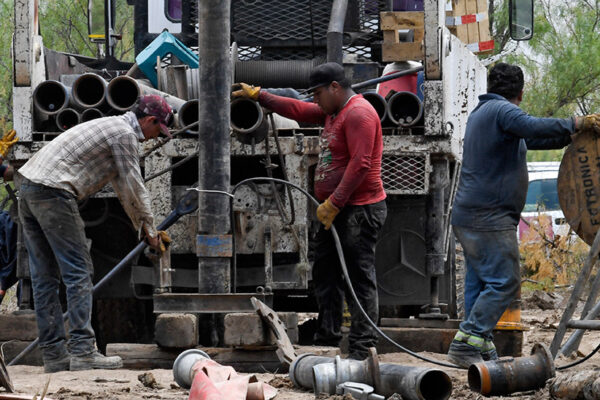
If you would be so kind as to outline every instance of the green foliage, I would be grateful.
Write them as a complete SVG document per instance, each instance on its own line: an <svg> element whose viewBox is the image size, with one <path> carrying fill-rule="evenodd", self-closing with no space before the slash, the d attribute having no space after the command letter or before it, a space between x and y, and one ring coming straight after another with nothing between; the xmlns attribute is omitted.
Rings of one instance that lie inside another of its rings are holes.
<svg viewBox="0 0 600 400"><path fill-rule="evenodd" d="M89 41L87 23L87 0L39 0L39 24L44 46L54 50L96 57L98 53L98 47ZM3 22L3 29L0 29L0 116L6 120L8 126L12 125L12 59L11 55L12 37L14 29L13 0L0 1L0 18ZM126 0L116 0L116 15L115 34L122 36L115 49L116 58L126 61L133 61L134 57L133 28L133 7L128 5Z"/></svg>

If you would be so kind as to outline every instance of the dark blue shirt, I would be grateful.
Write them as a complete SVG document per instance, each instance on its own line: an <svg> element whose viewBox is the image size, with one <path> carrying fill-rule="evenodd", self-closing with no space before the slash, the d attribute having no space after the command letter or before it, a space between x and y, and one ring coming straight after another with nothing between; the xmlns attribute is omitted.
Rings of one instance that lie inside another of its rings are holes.
<svg viewBox="0 0 600 400"><path fill-rule="evenodd" d="M574 118L565 119L532 117L500 95L489 93L478 97L480 102L469 116L465 133L462 168L451 221L453 225L484 231L515 229L525 203L528 185L528 176L526 158L527 149L551 149L562 148L571 142L570 136L575 130Z"/></svg>

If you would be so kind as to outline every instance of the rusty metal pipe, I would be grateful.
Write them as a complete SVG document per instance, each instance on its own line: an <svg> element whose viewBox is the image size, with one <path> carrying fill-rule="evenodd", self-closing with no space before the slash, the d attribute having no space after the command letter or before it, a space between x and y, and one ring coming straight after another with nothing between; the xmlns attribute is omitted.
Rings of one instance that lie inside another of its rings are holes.
<svg viewBox="0 0 600 400"><path fill-rule="evenodd" d="M385 120L387 116L387 105L385 100L382 96L375 92L366 92L361 94L373 107L377 113L381 121Z"/></svg>
<svg viewBox="0 0 600 400"><path fill-rule="evenodd" d="M468 382L471 389L485 396L497 396L508 395L516 392L534 390L544 387L547 380L555 376L555 370L552 356L548 348L544 345L540 344L535 344L532 350L531 356L526 357L510 358L474 364L469 367L468 374Z"/></svg>
<svg viewBox="0 0 600 400"><path fill-rule="evenodd" d="M335 394L337 385L349 381L367 384L375 388L375 393L388 397L395 393L401 394L403 399L412 400L447 400L452 392L452 384L448 375L441 370L398 365L394 364L378 364L376 353L372 352L368 360L360 361L346 359L316 356L311 354L304 354L298 357L291 365L289 371L290 378L295 386L313 389L317 393L324 393Z"/></svg>
<svg viewBox="0 0 600 400"><path fill-rule="evenodd" d="M198 121L199 115L199 107L198 100L194 99L186 102L182 105L177 114L178 122L180 127L185 127L193 123ZM195 127L188 130L187 133L198 134L198 124Z"/></svg>
<svg viewBox="0 0 600 400"><path fill-rule="evenodd" d="M269 125L262 108L257 102L249 99L239 98L231 102L230 108L231 116L231 126L237 139L244 144L260 143L268 135Z"/></svg>
<svg viewBox="0 0 600 400"><path fill-rule="evenodd" d="M107 103L116 110L123 112L132 109L135 105L140 95L151 94L158 95L164 98L167 103L177 112L186 102L179 98L153 88L144 84L137 80L126 75L122 75L111 80L108 85L106 90L107 96Z"/></svg>
<svg viewBox="0 0 600 400"><path fill-rule="evenodd" d="M95 119L104 117L104 115L99 109L95 108L89 108L84 110L81 114L81 122L86 122Z"/></svg>
<svg viewBox="0 0 600 400"><path fill-rule="evenodd" d="M71 108L63 108L57 113L55 122L57 126L60 131L65 131L80 123L81 118L80 114L75 110Z"/></svg>
<svg viewBox="0 0 600 400"><path fill-rule="evenodd" d="M33 103L35 108L41 113L45 115L55 115L69 104L70 89L60 82L53 80L47 80L40 83L33 92Z"/></svg>
<svg viewBox="0 0 600 400"><path fill-rule="evenodd" d="M106 101L106 91L107 83L105 79L98 75L93 73L85 73L80 76L73 82L72 91L72 99L73 105L79 108L86 108L90 107L95 108L100 106Z"/></svg>
<svg viewBox="0 0 600 400"><path fill-rule="evenodd" d="M397 92L390 97L387 104L387 114L390 121L399 126L404 127L409 127L415 125L421 118L423 114L423 105L419 98L413 92L402 91L404 92Z"/></svg>

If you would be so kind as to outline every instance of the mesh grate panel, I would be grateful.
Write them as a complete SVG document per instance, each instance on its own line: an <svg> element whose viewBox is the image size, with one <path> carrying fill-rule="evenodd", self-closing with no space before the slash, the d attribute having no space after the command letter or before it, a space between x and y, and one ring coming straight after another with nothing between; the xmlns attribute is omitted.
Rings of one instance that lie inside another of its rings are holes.
<svg viewBox="0 0 600 400"><path fill-rule="evenodd" d="M429 176L428 158L426 154L414 154L384 155L382 161L382 177L384 188L387 194L425 194L428 192Z"/></svg>

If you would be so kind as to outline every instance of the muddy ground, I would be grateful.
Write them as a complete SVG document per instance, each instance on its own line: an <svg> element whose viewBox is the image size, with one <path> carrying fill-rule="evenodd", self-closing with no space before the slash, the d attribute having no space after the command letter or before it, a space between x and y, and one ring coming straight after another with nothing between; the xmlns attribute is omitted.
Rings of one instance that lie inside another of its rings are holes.
<svg viewBox="0 0 600 400"><path fill-rule="evenodd" d="M147 371L131 370L63 372L52 374L45 374L42 367L16 366L7 368L17 393L31 395L42 391L47 381L50 380L47 397L55 399L187 399L189 392L177 386L173 379L172 370L155 370ZM524 354L529 354L531 347L537 342L549 345L561 316L565 301L557 298L554 305L542 304L543 300L525 301L521 320L531 328L525 335ZM259 380L271 383L278 388L277 400L307 400L316 398L313 393L293 388L286 375L278 374L257 374ZM484 398L468 389L466 371L442 368L451 376L453 384L452 399L479 399ZM380 361L419 366L429 366L403 353L380 354ZM580 348L580 353L587 354L600 342L600 333L587 333ZM539 391L512 395L512 399L548 399L550 396L547 388ZM587 361L573 370L600 369L600 355L596 355ZM156 380L157 386L153 388L144 386L137 377L146 372L150 372ZM443 355L430 353L420 353L439 360L445 360ZM568 363L576 359L561 359L556 361L557 365ZM550 309L540 310L540 305ZM568 293L564 293L564 298L568 297Z"/></svg>

